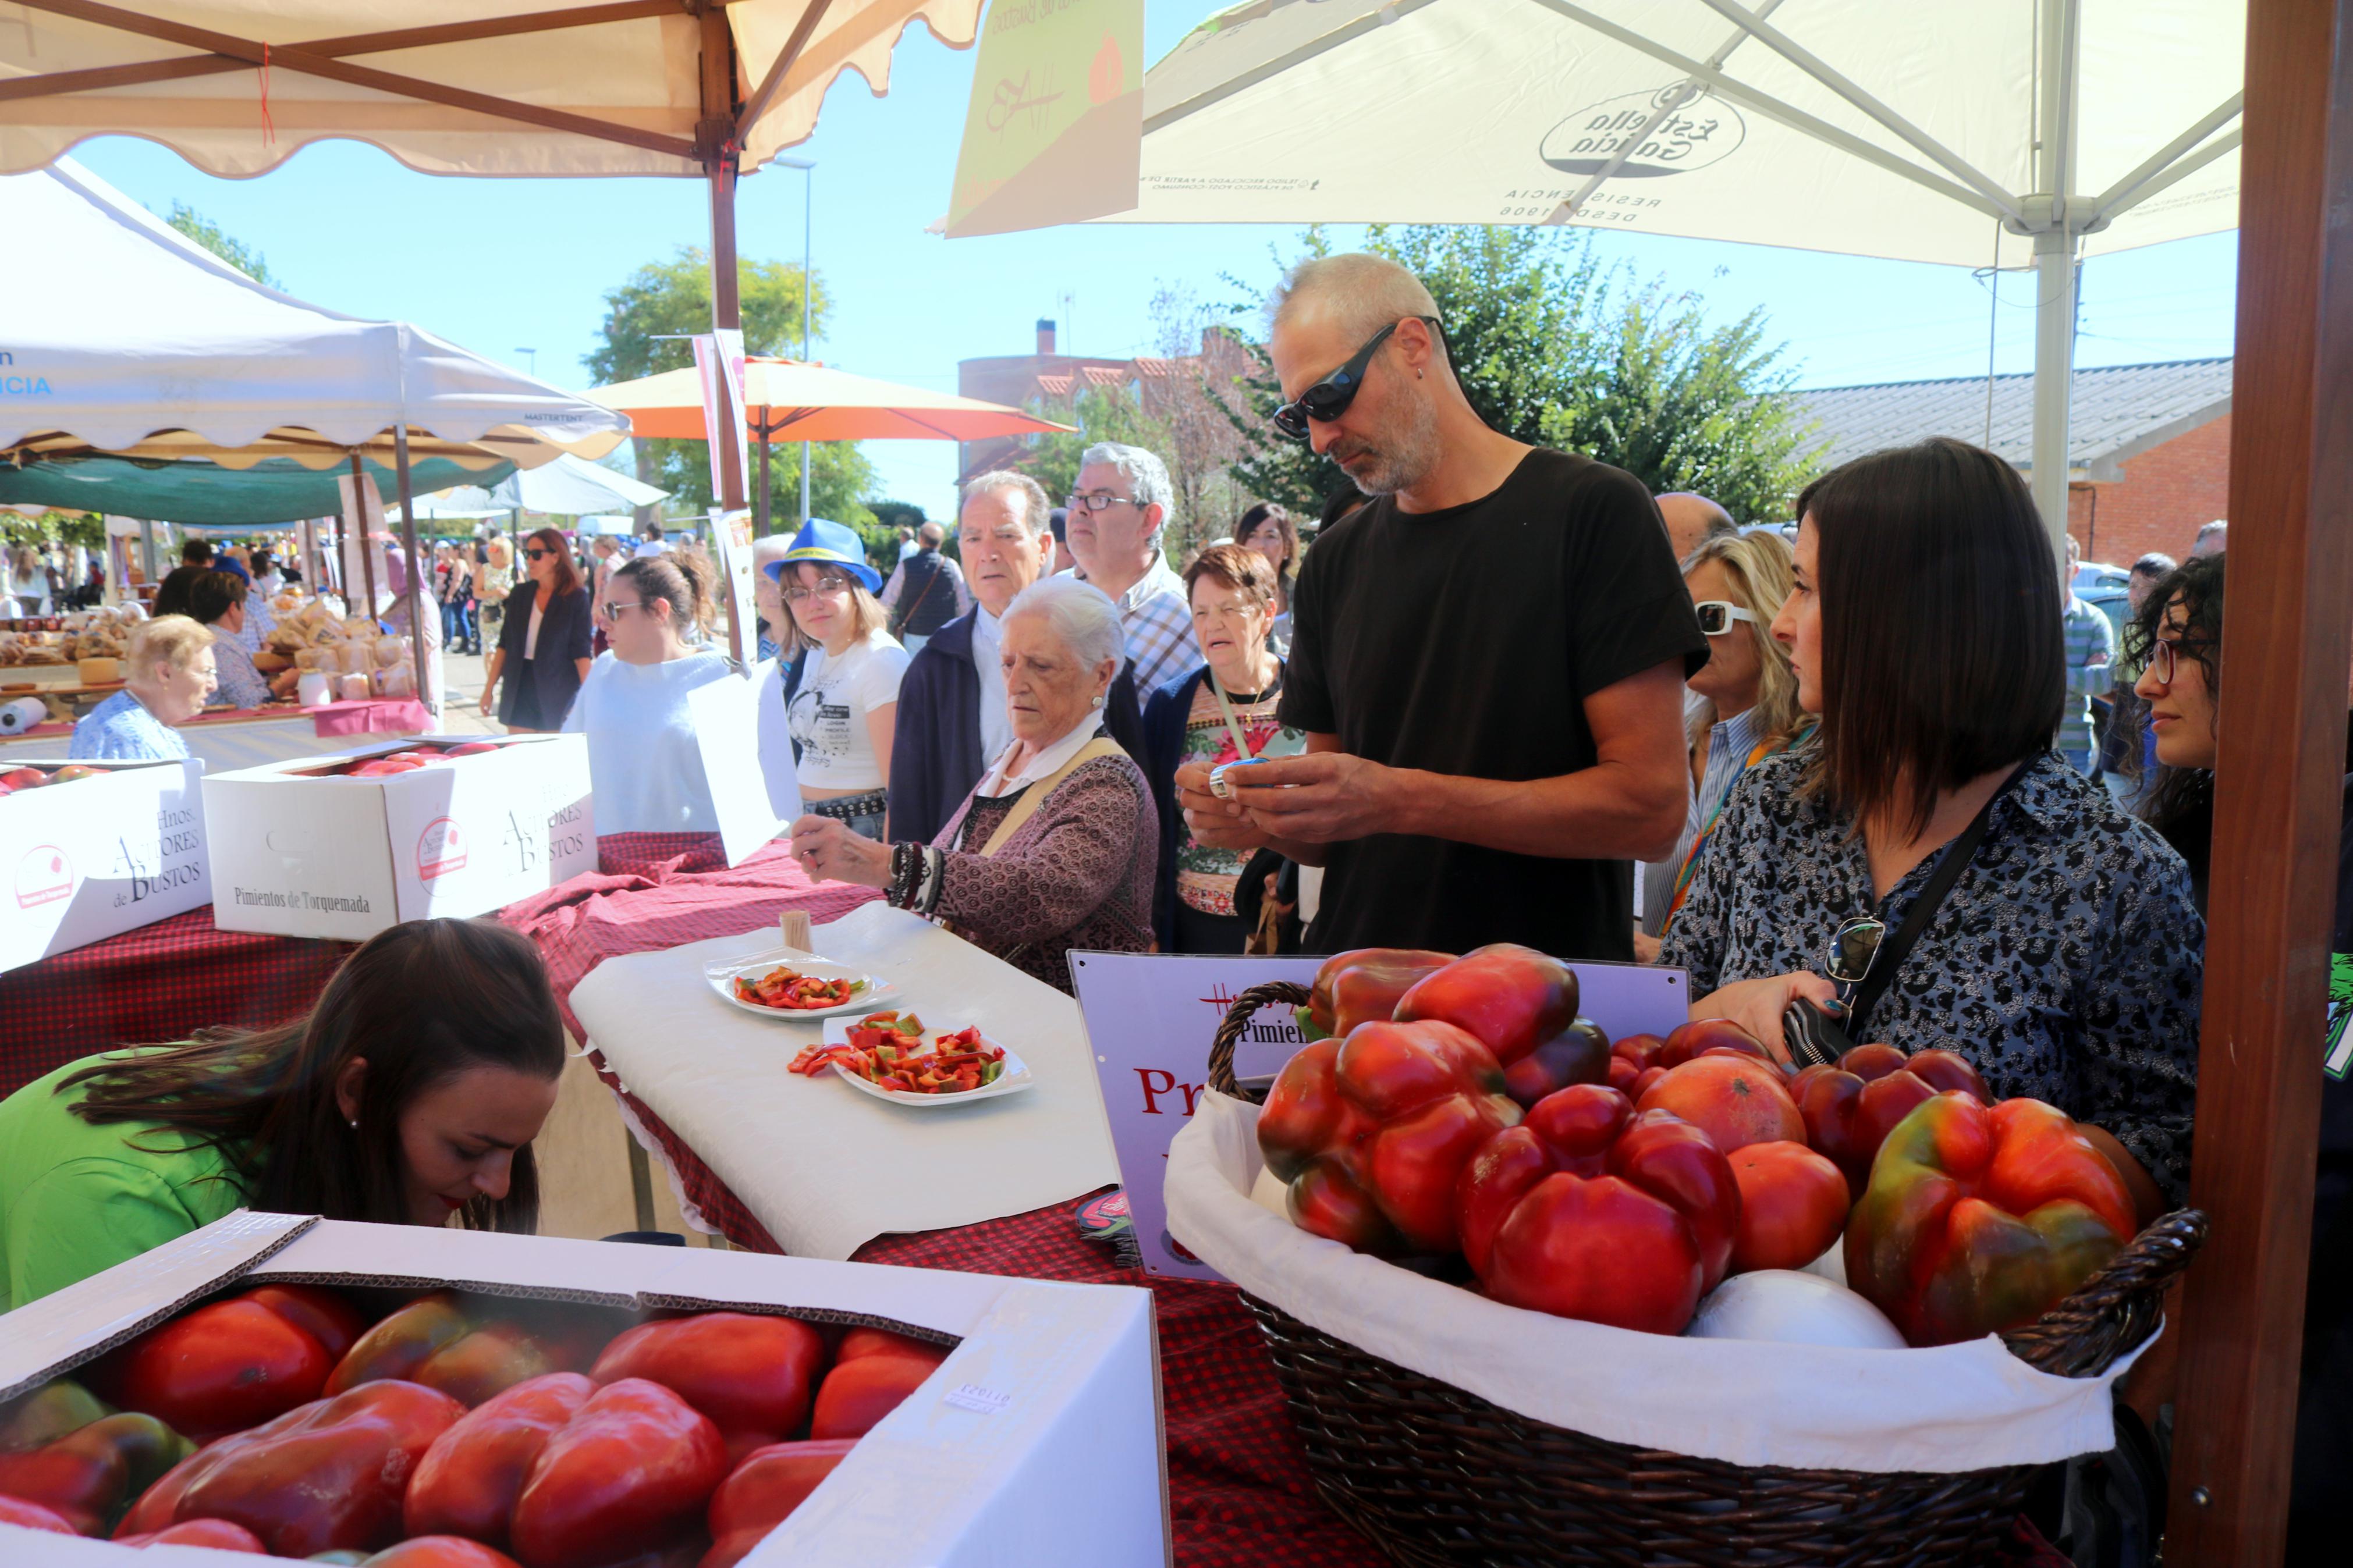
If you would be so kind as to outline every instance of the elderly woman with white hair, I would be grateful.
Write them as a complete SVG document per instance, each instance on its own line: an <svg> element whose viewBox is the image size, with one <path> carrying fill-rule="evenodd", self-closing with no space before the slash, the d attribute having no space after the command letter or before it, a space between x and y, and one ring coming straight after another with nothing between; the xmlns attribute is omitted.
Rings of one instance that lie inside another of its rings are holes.
<svg viewBox="0 0 2353 1568"><path fill-rule="evenodd" d="M1066 993L1073 988L1066 954L1072 949L1148 952L1152 940L1151 905L1159 834L1154 800L1142 769L1101 728L1107 694L1126 657L1118 608L1101 590L1069 578L1047 578L1020 592L1003 615L1001 668L1013 739L931 843L881 844L854 833L834 817L803 816L792 827L792 852L813 878L879 887L891 903L923 915Z"/></svg>

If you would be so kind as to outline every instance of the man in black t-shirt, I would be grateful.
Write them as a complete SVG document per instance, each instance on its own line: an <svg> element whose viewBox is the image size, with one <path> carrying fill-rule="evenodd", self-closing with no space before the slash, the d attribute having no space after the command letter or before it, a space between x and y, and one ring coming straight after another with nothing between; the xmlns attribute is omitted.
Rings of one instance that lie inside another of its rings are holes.
<svg viewBox="0 0 2353 1568"><path fill-rule="evenodd" d="M1205 768L1179 769L1176 783L1197 840L1244 851L1264 846L1326 871L1310 952L1388 944L1459 952L1493 941L1517 941L1567 958L1630 959L1631 859L1664 857L1682 829L1688 777L1682 722L1683 679L1707 655L1654 503L1633 476L1578 456L1528 447L1486 427L1454 381L1429 291L1408 270L1376 256L1313 259L1295 271L1279 301L1270 351L1288 402L1277 419L1339 465L1372 501L1324 532L1306 557L1293 597L1293 641L1280 717L1310 735L1308 754L1240 769L1230 803L1211 795Z"/></svg>

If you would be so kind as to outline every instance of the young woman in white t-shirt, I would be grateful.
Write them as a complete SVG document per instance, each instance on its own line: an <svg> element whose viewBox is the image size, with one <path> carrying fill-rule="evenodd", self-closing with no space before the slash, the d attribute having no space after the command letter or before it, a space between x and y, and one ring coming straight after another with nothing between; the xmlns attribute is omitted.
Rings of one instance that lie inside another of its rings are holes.
<svg viewBox="0 0 2353 1568"><path fill-rule="evenodd" d="M699 563L674 557L627 561L610 574L596 611L609 636L610 651L596 659L563 727L587 739L596 835L600 838L621 833L713 833L719 826L689 697L695 689L732 675L732 665L723 655L691 647L687 638L707 626L715 612L711 577Z"/></svg>
<svg viewBox="0 0 2353 1568"><path fill-rule="evenodd" d="M887 842L887 786L899 684L911 657L884 629L887 615L866 581L873 571L830 540L810 543L807 528L786 560L776 564L795 645L807 650L799 680L787 707L788 729L799 750L797 773L804 804L811 813L839 818L862 836Z"/></svg>

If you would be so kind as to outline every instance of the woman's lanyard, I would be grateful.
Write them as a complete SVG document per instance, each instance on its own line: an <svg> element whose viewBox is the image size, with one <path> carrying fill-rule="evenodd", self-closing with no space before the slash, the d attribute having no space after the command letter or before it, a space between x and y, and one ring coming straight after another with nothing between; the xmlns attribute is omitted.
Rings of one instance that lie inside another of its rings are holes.
<svg viewBox="0 0 2353 1568"><path fill-rule="evenodd" d="M1695 874L1696 859L1721 816L1741 777L1757 763L1796 745L1812 732L1813 726L1809 724L1796 733L1781 740L1767 739L1753 748L1725 787L1710 816L1694 837L1675 873L1669 909L1662 926L1662 934L1672 926L1672 920L1683 905Z"/></svg>
<svg viewBox="0 0 2353 1568"><path fill-rule="evenodd" d="M1238 760L1253 760L1253 754L1245 732L1239 721L1234 710L1213 669L1206 672L1206 678L1236 749ZM1279 689L1282 679L1282 668L1279 664L1274 686ZM1262 701L1268 694L1262 693L1255 700Z"/></svg>

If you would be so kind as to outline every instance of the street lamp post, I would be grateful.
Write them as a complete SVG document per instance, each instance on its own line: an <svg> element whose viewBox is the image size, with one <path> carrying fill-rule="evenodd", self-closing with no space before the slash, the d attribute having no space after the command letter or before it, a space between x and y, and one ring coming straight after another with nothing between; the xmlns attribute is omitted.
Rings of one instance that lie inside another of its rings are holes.
<svg viewBox="0 0 2353 1568"><path fill-rule="evenodd" d="M805 184L803 293L804 308L799 359L806 363L810 353L813 292L813 274L811 268L813 228L813 181L814 161L784 157L774 159L775 165L797 169L804 174ZM811 443L802 442L799 479L801 525L806 526L811 512Z"/></svg>

